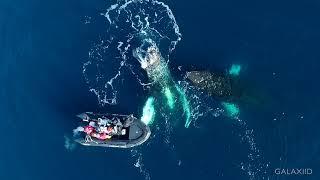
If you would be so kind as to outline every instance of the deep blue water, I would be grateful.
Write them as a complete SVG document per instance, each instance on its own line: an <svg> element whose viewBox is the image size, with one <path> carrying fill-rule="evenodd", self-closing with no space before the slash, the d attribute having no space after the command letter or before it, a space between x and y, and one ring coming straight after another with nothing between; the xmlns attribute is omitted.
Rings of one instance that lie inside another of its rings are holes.
<svg viewBox="0 0 320 180"><path fill-rule="evenodd" d="M82 75L82 65L87 60L88 50L97 37L97 33L104 31L104 26L88 26L84 24L85 16L96 17L110 5L109 1L92 1L78 0L45 2L38 0L1 0L0 5L0 92L1 102L0 106L1 118L0 179L24 180L63 179L142 179L146 178L133 165L136 161L128 150L77 147L72 151L66 150L64 136L69 135L77 124L74 115L86 111L109 111L139 114L143 101L129 88L124 88L121 103L115 107L98 105L96 97L90 93ZM174 69L180 66L223 71L233 63L238 63L243 66L241 77L264 101L254 105L244 103L240 104L241 116L253 130L256 144L263 158L256 163L270 163L266 171L270 179L319 179L319 123L320 87L318 83L320 28L320 4L316 1L237 1L233 0L221 1L178 1L165 1L171 8L180 28L183 37L171 57L170 66ZM239 162L246 161L247 146L239 141L237 125L227 118L205 119L199 123L200 128L177 126L172 135L171 142L176 145L173 151L159 139L154 139L152 145L139 147L139 151L143 153L144 164L152 179L250 179L239 167ZM274 168L313 168L313 176L276 176L273 172ZM181 159L181 166L177 165ZM135 86L129 83L128 87Z"/></svg>

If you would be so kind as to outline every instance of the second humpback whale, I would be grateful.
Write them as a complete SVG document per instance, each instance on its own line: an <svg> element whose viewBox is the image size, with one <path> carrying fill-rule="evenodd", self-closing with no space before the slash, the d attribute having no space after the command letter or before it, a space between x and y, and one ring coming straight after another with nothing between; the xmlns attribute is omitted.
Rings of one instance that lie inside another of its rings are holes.
<svg viewBox="0 0 320 180"><path fill-rule="evenodd" d="M257 92L256 88L249 83L247 83L242 80L237 76L234 76L227 73L218 73L205 70L200 70L198 71L190 71L186 72L186 78L196 87L202 90L211 96L222 101L229 102L242 102L242 103L255 105L264 104L263 102L267 101L265 95L262 91Z"/></svg>
<svg viewBox="0 0 320 180"><path fill-rule="evenodd" d="M206 92L211 96L221 99L226 100L232 100L237 97L241 94L241 90L240 89L236 87L236 80L234 79L230 76L222 74L206 71L191 71L186 73L186 78L191 81L192 84L197 87Z"/></svg>

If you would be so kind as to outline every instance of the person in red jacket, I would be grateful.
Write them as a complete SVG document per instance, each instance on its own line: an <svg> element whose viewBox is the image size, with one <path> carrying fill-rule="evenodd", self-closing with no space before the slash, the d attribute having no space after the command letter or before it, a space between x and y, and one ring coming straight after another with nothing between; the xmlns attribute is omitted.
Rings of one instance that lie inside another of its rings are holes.
<svg viewBox="0 0 320 180"><path fill-rule="evenodd" d="M109 135L109 131L105 132L96 132L96 130L93 126L89 125L84 127L84 131L88 136L98 138L96 139L103 140L109 139L112 137Z"/></svg>

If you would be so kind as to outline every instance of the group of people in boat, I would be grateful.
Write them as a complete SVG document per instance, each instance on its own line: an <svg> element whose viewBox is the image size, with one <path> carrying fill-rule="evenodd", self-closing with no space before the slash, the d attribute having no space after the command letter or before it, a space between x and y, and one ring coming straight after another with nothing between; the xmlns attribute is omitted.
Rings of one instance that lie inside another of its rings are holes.
<svg viewBox="0 0 320 180"><path fill-rule="evenodd" d="M88 122L88 125L82 127L84 133L86 133L86 141L92 141L92 138L95 138L99 140L107 140L111 138L115 135L124 135L126 134L126 130L127 129L123 128L123 125L120 120L116 118L111 120L112 119L104 118L98 118L97 120L91 119L83 119L83 121Z"/></svg>

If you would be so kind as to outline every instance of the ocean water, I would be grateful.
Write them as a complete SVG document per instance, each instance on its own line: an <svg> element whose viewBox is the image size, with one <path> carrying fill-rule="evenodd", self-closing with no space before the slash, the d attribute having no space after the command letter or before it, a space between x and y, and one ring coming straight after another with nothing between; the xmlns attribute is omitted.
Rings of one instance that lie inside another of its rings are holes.
<svg viewBox="0 0 320 180"><path fill-rule="evenodd" d="M165 100L158 89L140 85L148 80L147 74L133 57L131 51L126 53L131 68L121 69L121 75L114 83L114 87L117 91L117 105L101 102L95 93L88 91L92 88L112 99L113 89L101 87L116 74L122 60L116 46L120 40L126 45L130 33L126 21L126 16L114 20L115 14L110 14L111 19L125 30L117 31L108 22L107 17L103 16L115 1L90 1L80 0L43 2L38 0L1 0L0 5L0 93L1 101L0 106L1 118L0 179L24 180L61 179L206 179L230 180L237 179L275 179L279 180L294 179L319 179L319 135L318 127L320 98L318 81L320 26L318 19L320 4L315 1L237 1L233 0L223 1L164 1L174 17L180 33L174 31L174 21L167 15L168 9L163 5L142 4L137 3L130 12L134 15L140 12L139 8L148 12L157 12L157 18L164 17L157 27L160 33L169 37L160 43L159 47L164 58L168 63L171 79L185 89L193 114L189 128L185 128L185 116L181 109L174 113L165 108L158 109L155 120L151 127L153 135L149 141L141 146L131 150L84 147L74 144L72 140L72 129L78 125L75 115L85 111L106 112L141 115L144 103L149 96L158 97L158 108ZM240 109L239 118L230 118L218 112L215 108L221 108L219 100L201 95L200 100L190 98L192 94L198 93L183 80L184 71L201 69L224 72L233 64L240 64L242 68L239 77L242 81L248 96L237 103ZM312 175L276 175L273 171L277 168L312 168ZM111 36L117 41L103 54L103 62L94 56L90 57L90 53L102 53L100 42L108 42ZM100 66L99 72L91 66L84 72L86 62ZM140 46L139 41L132 40L131 47ZM176 47L171 49L170 42L177 42ZM151 37L160 41L157 34ZM200 105L200 110L195 109L196 105ZM177 39L181 32L181 40Z"/></svg>

